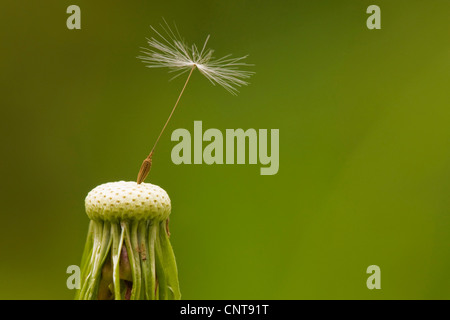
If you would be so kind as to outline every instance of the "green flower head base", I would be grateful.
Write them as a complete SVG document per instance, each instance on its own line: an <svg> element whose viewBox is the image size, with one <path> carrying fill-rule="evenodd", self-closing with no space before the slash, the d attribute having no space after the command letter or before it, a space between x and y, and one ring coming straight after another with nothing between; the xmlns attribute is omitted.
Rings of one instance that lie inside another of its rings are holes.
<svg viewBox="0 0 450 320"><path fill-rule="evenodd" d="M171 203L168 194L161 188L152 184L120 181L101 185L93 189L87 196L85 202L87 214L91 220L81 264L81 287L77 292L76 299L85 300L167 300L180 299L180 294L177 268L174 254L169 240L168 223L171 210Z"/></svg>

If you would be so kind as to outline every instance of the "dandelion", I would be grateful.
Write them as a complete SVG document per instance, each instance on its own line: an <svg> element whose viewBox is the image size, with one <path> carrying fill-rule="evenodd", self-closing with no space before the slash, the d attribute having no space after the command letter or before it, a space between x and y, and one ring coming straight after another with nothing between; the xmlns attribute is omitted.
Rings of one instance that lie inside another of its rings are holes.
<svg viewBox="0 0 450 320"><path fill-rule="evenodd" d="M171 203L168 194L159 186L143 182L150 171L153 152L176 108L194 70L198 69L211 83L220 85L233 94L237 93L237 87L249 84L245 81L251 76L252 72L239 70L240 67L249 65L241 61L247 57L233 58L229 55L219 59L213 59L213 50L206 48L209 38L208 36L200 51L195 45L189 46L182 40L177 31L177 37L167 24L162 25L164 36L153 28L157 38L148 39L149 48L143 49L141 59L151 68L165 67L176 73L175 78L185 73L189 74L176 102L149 155L144 161L139 172L137 182L123 181L101 184L90 191L85 200L86 212L90 220L90 225L81 264L81 288L77 291L76 298L82 300L153 300L180 299L181 295L179 287L177 267L173 250L169 238L169 216L171 212Z"/></svg>
<svg viewBox="0 0 450 320"><path fill-rule="evenodd" d="M91 221L82 260L81 271L81 287L77 292L76 299L85 300L173 300L181 297L178 281L178 276L175 258L169 239L168 224L168 219L171 212L171 201L165 190L153 184L120 181L107 183L98 186L89 192L85 200L86 212Z"/></svg>
<svg viewBox="0 0 450 320"><path fill-rule="evenodd" d="M152 150L142 164L138 174L137 183L139 184L145 180L151 168L153 152L160 138L171 118L189 81L194 70L198 69L213 85L218 84L235 96L238 92L237 88L248 84L247 80L254 72L238 69L241 67L252 66L242 61L248 56L234 57L227 55L218 59L213 58L214 50L210 49L206 47L211 35L207 36L201 50L194 44L189 46L179 34L175 24L175 33L165 21L165 25L161 24L162 32L157 31L154 27L150 27L155 33L155 37L147 39L149 48L142 48L141 53L144 55L138 57L150 68L168 68L169 72L176 73L171 80L184 74L189 73L184 85L172 110L167 120L153 146Z"/></svg>

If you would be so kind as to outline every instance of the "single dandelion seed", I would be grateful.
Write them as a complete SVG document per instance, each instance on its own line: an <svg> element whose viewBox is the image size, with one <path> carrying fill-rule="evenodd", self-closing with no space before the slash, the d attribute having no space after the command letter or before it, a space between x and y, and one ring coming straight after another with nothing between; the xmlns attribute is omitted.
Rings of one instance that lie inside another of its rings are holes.
<svg viewBox="0 0 450 320"><path fill-rule="evenodd" d="M248 84L247 80L255 72L238 69L242 67L252 66L242 61L248 56L236 57L232 57L232 55L227 55L217 59L213 57L214 50L207 48L210 35L207 36L201 50L194 44L189 46L179 34L175 24L175 33L164 19L164 24L160 24L162 31L160 32L153 27L151 27L156 36L147 39L148 44L148 48L142 48L142 55L138 57L150 68L168 68L170 73L175 73L171 80L178 77L188 72L188 76L172 110L168 118L154 144L149 154L142 164L137 179L138 184L142 183L148 175L151 169L153 153L176 108L195 69L197 69L214 85L218 84L235 96L238 92L237 88Z"/></svg>

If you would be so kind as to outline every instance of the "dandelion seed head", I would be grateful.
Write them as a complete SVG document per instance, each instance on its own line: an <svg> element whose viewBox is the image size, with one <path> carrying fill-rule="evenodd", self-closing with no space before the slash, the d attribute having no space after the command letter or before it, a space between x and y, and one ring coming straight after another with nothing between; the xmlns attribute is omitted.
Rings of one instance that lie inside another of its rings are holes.
<svg viewBox="0 0 450 320"><path fill-rule="evenodd" d="M238 57L232 57L232 55L227 55L217 59L213 57L214 50L207 47L210 36L207 36L201 50L194 44L189 46L180 35L175 24L175 33L170 27L165 20L165 25L161 24L162 32L157 31L154 27L150 27L156 35L147 39L148 46L141 50L142 55L138 57L150 68L168 68L170 72L176 73L171 80L191 70L195 67L214 85L218 84L234 95L238 92L237 87L248 85L247 81L255 72L238 69L242 67L253 66L242 61L248 56Z"/></svg>

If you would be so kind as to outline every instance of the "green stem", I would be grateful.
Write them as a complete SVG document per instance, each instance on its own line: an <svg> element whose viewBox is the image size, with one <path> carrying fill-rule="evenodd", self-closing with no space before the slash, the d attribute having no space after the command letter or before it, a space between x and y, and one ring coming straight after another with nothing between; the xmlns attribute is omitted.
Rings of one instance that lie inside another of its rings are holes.
<svg viewBox="0 0 450 320"><path fill-rule="evenodd" d="M165 271L164 256L162 252L160 236L159 233L160 233L159 222L154 222L153 228L156 235L155 247L155 251L156 259L155 258L156 275L158 280L158 284L159 300L168 300L168 289L166 275Z"/></svg>
<svg viewBox="0 0 450 320"><path fill-rule="evenodd" d="M139 258L137 250L139 246L135 246L137 239L137 222L133 222L130 231L130 226L128 222L122 222L121 224L124 231L124 235L125 243L132 274L132 280L133 282L130 300L136 300L140 299L141 289L140 291L141 283L141 276Z"/></svg>
<svg viewBox="0 0 450 320"><path fill-rule="evenodd" d="M90 271L86 278L82 291L81 295L81 299L86 300L90 300L97 299L98 288L98 284L100 280L101 270L104 263L108 255L111 244L111 233L110 235L111 228L109 222L96 222L96 227L94 238L93 251L91 257L89 269Z"/></svg>
<svg viewBox="0 0 450 320"><path fill-rule="evenodd" d="M149 300L153 300L154 294L152 295L154 284L154 279L151 274L151 261L149 258L149 252L147 243L148 233L148 221L142 221L139 225L138 229L140 260L144 287L143 290L144 299Z"/></svg>
<svg viewBox="0 0 450 320"><path fill-rule="evenodd" d="M133 221L132 223L131 236L131 241L132 247L134 251L134 258L135 270L137 281L136 283L133 283L133 289L135 289L135 299L138 300L142 300L143 298L142 281L142 274L140 260L140 253L139 240L138 233L139 221Z"/></svg>
<svg viewBox="0 0 450 320"><path fill-rule="evenodd" d="M164 263L166 279L168 290L168 299L173 300L177 300L181 299L181 294L179 286L178 273L174 252L170 242L169 237L166 230L166 221L164 221L159 224L159 238L161 250L162 255Z"/></svg>
<svg viewBox="0 0 450 320"><path fill-rule="evenodd" d="M92 285L90 292L89 299L97 299L98 289L98 284L100 281L102 268L104 263L108 256L110 249L112 241L111 234L111 228L110 223L105 221L103 224L102 240L100 245L100 249L95 261L94 268L93 276L91 281Z"/></svg>
<svg viewBox="0 0 450 320"><path fill-rule="evenodd" d="M92 241L92 248L90 257L89 262L86 263L86 268L84 268L86 273L83 277L83 284L80 291L80 296L79 296L82 301L87 299L86 293L90 284L90 280L93 275L93 269L96 255L100 249L101 240L102 236L102 223L97 221L92 221L91 225L93 234Z"/></svg>
<svg viewBox="0 0 450 320"><path fill-rule="evenodd" d="M112 248L111 253L113 264L113 280L114 292L115 300L121 300L120 274L120 259L122 248L123 241L124 237L124 233L123 228L119 233L119 225L116 223L111 223L111 230L113 238Z"/></svg>
<svg viewBox="0 0 450 320"><path fill-rule="evenodd" d="M81 263L81 267L80 284L84 284L86 280L89 263L88 264L89 259L92 255L93 247L94 236L95 222L91 220L89 226L88 232L84 249L82 256ZM80 286L80 288L76 291L75 299L80 301L81 293L82 291Z"/></svg>
<svg viewBox="0 0 450 320"><path fill-rule="evenodd" d="M155 261L156 263L155 250L155 245L157 234L156 235L156 229L151 221L148 227L148 254L147 259L150 266L149 275L151 280L149 288L146 289L149 291L149 299L156 300L157 281L156 268Z"/></svg>

